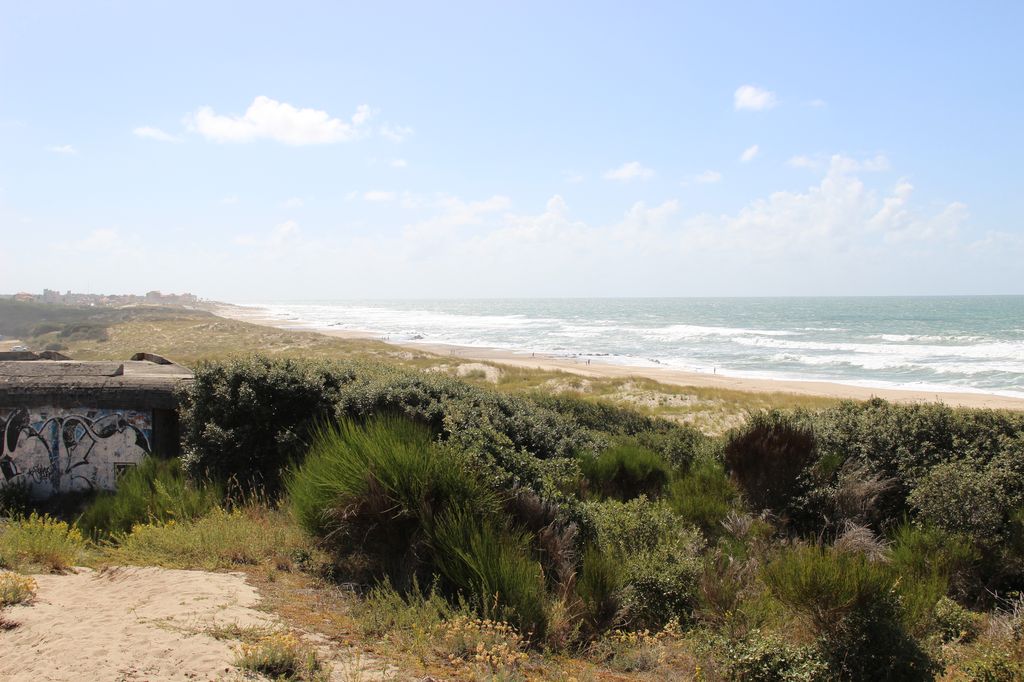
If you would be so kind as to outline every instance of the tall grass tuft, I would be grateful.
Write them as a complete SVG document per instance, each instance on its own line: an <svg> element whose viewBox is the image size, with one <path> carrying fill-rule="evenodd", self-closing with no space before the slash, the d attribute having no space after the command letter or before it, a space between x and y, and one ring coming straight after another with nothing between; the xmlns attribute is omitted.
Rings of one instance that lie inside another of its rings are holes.
<svg viewBox="0 0 1024 682"><path fill-rule="evenodd" d="M293 511L300 525L340 557L358 554L365 558L371 577L389 577L399 589L406 589L420 566L438 519L446 510L459 509L475 515L486 515L496 512L497 501L449 450L435 446L430 430L407 420L387 418L372 420L364 426L348 422L319 431L303 464L286 482Z"/></svg>
<svg viewBox="0 0 1024 682"><path fill-rule="evenodd" d="M628 441L624 441L605 450L595 457L586 457L581 460L581 468L587 481L589 489L602 497L629 500L644 494L650 497L656 497L667 483L671 475L671 466L657 454L648 449Z"/></svg>
<svg viewBox="0 0 1024 682"><path fill-rule="evenodd" d="M462 509L452 509L438 519L432 533L433 561L438 571L453 588L466 597L484 617L510 622L536 637L543 636L546 623L545 594L543 576L539 563L530 557L530 535L524 532L500 527L491 520L479 518Z"/></svg>
<svg viewBox="0 0 1024 682"><path fill-rule="evenodd" d="M582 568L576 582L576 593L582 602L584 619L591 632L599 632L614 625L621 615L622 605L623 573L621 566L615 558L595 548L590 548L583 556Z"/></svg>
<svg viewBox="0 0 1024 682"><path fill-rule="evenodd" d="M738 497L738 492L719 462L708 458L692 463L691 469L673 481L669 488L668 497L674 511L686 521L700 527L707 535L716 535L722 531L721 525L734 506Z"/></svg>
<svg viewBox="0 0 1024 682"><path fill-rule="evenodd" d="M223 492L215 485L196 486L183 473L180 461L148 457L140 465L129 470L120 478L116 492L99 494L86 508L77 523L84 533L94 539L105 539L120 533L127 533L134 525L153 522L162 523L172 520L180 522L192 520L206 514L222 500Z"/></svg>

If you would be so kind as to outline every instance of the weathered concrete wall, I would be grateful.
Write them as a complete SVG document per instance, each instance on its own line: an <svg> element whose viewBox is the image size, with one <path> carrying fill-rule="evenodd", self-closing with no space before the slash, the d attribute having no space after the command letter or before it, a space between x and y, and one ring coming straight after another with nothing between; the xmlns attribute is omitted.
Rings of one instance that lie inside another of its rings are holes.
<svg viewBox="0 0 1024 682"><path fill-rule="evenodd" d="M127 468L138 465L151 451L153 436L152 413L148 410L33 407L29 408L0 408L0 487L20 483L31 485L33 497L44 498L59 492L115 488L118 475Z"/></svg>

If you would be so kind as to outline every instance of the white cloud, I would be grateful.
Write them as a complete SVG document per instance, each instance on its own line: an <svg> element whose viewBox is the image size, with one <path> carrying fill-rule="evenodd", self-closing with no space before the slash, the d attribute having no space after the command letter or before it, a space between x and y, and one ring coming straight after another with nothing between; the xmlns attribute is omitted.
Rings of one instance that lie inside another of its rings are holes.
<svg viewBox="0 0 1024 682"><path fill-rule="evenodd" d="M701 173L694 176L693 179L696 183L707 184L716 183L721 181L723 176L720 172L712 170L706 170Z"/></svg>
<svg viewBox="0 0 1024 682"><path fill-rule="evenodd" d="M413 127L389 124L385 123L379 129L380 135L396 143L402 142L414 133Z"/></svg>
<svg viewBox="0 0 1024 682"><path fill-rule="evenodd" d="M574 171L563 171L562 176L565 182L572 184L577 184L583 182L585 178L582 174Z"/></svg>
<svg viewBox="0 0 1024 682"><path fill-rule="evenodd" d="M745 110L758 111L770 109L777 105L777 99L775 93L753 85L741 85L734 93L734 108L737 110Z"/></svg>
<svg viewBox="0 0 1024 682"><path fill-rule="evenodd" d="M325 144L351 141L364 134L364 126L372 114L366 105L359 106L350 121L331 117L326 111L309 108L301 108L263 96L257 96L242 116L230 116L217 114L209 107L202 107L186 120L186 125L208 139L219 142L247 142L259 139L269 139L292 145Z"/></svg>
<svg viewBox="0 0 1024 682"><path fill-rule="evenodd" d="M652 169L645 167L638 161L628 162L617 168L608 170L604 174L605 179L627 182L635 179L648 180L656 174Z"/></svg>
<svg viewBox="0 0 1024 682"><path fill-rule="evenodd" d="M46 150L56 153L68 155L73 155L78 153L76 149L70 144L63 145L56 145L48 146Z"/></svg>
<svg viewBox="0 0 1024 682"><path fill-rule="evenodd" d="M76 242L76 249L87 251L106 251L115 248L119 245L119 236L117 230L110 228L100 228L92 231L84 238Z"/></svg>
<svg viewBox="0 0 1024 682"><path fill-rule="evenodd" d="M431 205L442 210L440 214L425 220L405 226L402 234L407 238L416 239L425 237L434 238L450 235L460 228L468 226L480 225L487 217L508 210L512 204L509 198L501 195L493 195L487 199L467 202L457 197L444 196ZM403 198L403 203L407 208L417 205L412 197Z"/></svg>
<svg viewBox="0 0 1024 682"><path fill-rule="evenodd" d="M239 203L239 197L236 195L227 195L220 200L220 203L226 205L234 205Z"/></svg>
<svg viewBox="0 0 1024 682"><path fill-rule="evenodd" d="M792 156L787 162L787 165L797 168L813 169L819 167L819 162L812 158L804 155Z"/></svg>
<svg viewBox="0 0 1024 682"><path fill-rule="evenodd" d="M825 100L816 98L808 101L806 105L813 108L823 108L827 106L827 102Z"/></svg>
<svg viewBox="0 0 1024 682"><path fill-rule="evenodd" d="M304 206L304 200L299 197L292 197L279 204L283 208L290 208L288 209L300 208Z"/></svg>
<svg viewBox="0 0 1024 682"><path fill-rule="evenodd" d="M889 170L890 166L888 158L886 156L879 154L873 157L864 159L857 159L836 154L830 158L830 168L840 170L847 173L858 172L883 172Z"/></svg>
<svg viewBox="0 0 1024 682"><path fill-rule="evenodd" d="M364 200L370 202L389 202L395 200L396 196L396 193L392 191L368 191L363 194Z"/></svg>
<svg viewBox="0 0 1024 682"><path fill-rule="evenodd" d="M391 166L395 168L404 168L408 167L408 161L405 159L395 159L390 162Z"/></svg>
<svg viewBox="0 0 1024 682"><path fill-rule="evenodd" d="M355 112L351 118L352 124L358 126L362 125L369 121L373 114L373 112L368 105L363 104L358 106Z"/></svg>
<svg viewBox="0 0 1024 682"><path fill-rule="evenodd" d="M299 235L299 224L293 220L289 220L275 226L269 233L262 235L255 235L247 234L237 236L234 241L237 245L262 248L271 253L291 244Z"/></svg>
<svg viewBox="0 0 1024 682"><path fill-rule="evenodd" d="M146 139L150 139L158 141L176 143L181 142L181 138L166 132L158 128L149 126L141 126L133 129L133 134L138 137Z"/></svg>
<svg viewBox="0 0 1024 682"><path fill-rule="evenodd" d="M754 144L743 151L740 157L740 161L744 163L749 162L755 158L759 152L759 144Z"/></svg>

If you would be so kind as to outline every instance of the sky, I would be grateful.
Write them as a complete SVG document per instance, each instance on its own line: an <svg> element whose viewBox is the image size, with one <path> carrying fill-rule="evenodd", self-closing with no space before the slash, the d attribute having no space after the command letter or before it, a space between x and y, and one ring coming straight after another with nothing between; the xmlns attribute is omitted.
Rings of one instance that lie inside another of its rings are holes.
<svg viewBox="0 0 1024 682"><path fill-rule="evenodd" d="M66 290L101 293L192 292L206 298L239 302L349 298L1024 294L1024 41L1024 4L1017 2L748 2L442 2L17 2L0 0L0 292Z"/></svg>

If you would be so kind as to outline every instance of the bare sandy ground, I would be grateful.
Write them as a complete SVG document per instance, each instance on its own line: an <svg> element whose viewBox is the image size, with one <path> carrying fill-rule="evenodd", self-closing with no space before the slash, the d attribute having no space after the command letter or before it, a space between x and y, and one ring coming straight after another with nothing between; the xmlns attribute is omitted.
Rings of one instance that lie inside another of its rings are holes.
<svg viewBox="0 0 1024 682"><path fill-rule="evenodd" d="M4 609L4 618L17 626L0 634L0 679L29 681L72 680L234 680L242 677L231 664L237 642L226 640L220 641L202 632L212 626L273 627L278 625L270 615L252 609L260 599L255 588L247 584L242 574L131 567L98 572L81 568L68 575L34 575L39 587L34 603Z"/></svg>
<svg viewBox="0 0 1024 682"><path fill-rule="evenodd" d="M780 393L861 400L877 397L901 403L939 402L953 406L1016 410L1024 412L1024 399L980 393L962 392L940 392L867 387L816 381L786 381L742 378L657 367L639 367L605 364L592 360L589 365L582 359L521 354L499 349L416 343L396 344L407 349L447 356L466 361L484 361L515 367L564 371L591 378L646 378L670 385L713 388L758 393ZM261 316L258 309L229 306L217 306L211 312L223 317L281 329L298 330L284 321ZM319 330L315 333L344 338L381 340L379 336L370 333L345 330Z"/></svg>

